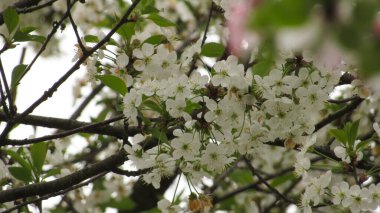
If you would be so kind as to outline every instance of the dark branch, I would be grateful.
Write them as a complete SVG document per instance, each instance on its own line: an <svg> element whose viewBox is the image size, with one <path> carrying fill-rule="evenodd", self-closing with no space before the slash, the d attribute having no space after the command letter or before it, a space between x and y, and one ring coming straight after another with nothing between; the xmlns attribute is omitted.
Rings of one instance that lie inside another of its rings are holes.
<svg viewBox="0 0 380 213"><path fill-rule="evenodd" d="M32 115L27 115L20 123L22 124L52 128L63 130L70 130L90 125L92 124L87 122L82 122L73 120L56 118L47 117ZM125 133L124 127L111 126L107 125L108 126L97 127L83 131L87 133L93 133L112 136L122 139ZM129 134L133 135L139 132L137 128L131 127L127 129ZM6 114L4 112L0 112L0 121L8 121Z"/></svg>
<svg viewBox="0 0 380 213"><path fill-rule="evenodd" d="M121 165L127 160L126 154L123 150L99 162L93 164L69 175L63 177L49 182L37 183L17 188L6 190L0 192L0 203L7 202L32 196L42 196L59 191L66 189L87 179L102 173L104 172L108 172Z"/></svg>
<svg viewBox="0 0 380 213"><path fill-rule="evenodd" d="M18 146L36 143L51 140L65 137L80 132L91 131L91 129L98 129L106 125L119 120L123 119L123 115L120 115L115 117L101 122L90 124L83 126L70 130L51 135L41 137L37 138L20 140L5 140L4 146L5 145L9 145Z"/></svg>
<svg viewBox="0 0 380 213"><path fill-rule="evenodd" d="M59 191L34 199L24 202L21 203L7 210L2 212L3 213L9 213L23 206L41 201L58 195L67 193L68 192L79 188L89 184L102 177L106 174L107 174L107 172L103 172L93 177L82 183L75 185L64 190Z"/></svg>

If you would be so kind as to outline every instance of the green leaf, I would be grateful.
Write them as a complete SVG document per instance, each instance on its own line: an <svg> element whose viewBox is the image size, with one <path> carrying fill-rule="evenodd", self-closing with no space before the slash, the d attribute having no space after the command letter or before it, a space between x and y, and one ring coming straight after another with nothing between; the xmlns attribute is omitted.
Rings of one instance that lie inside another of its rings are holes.
<svg viewBox="0 0 380 213"><path fill-rule="evenodd" d="M346 133L348 140L348 142L350 147L353 147L355 141L357 136L358 130L358 128L360 120L358 120L356 121L348 124L348 129L347 127Z"/></svg>
<svg viewBox="0 0 380 213"><path fill-rule="evenodd" d="M152 136L159 140L159 141L164 143L168 143L168 139L166 135L166 133L161 130L157 128L154 128L150 131L152 132Z"/></svg>
<svg viewBox="0 0 380 213"><path fill-rule="evenodd" d="M167 43L167 38L163 35L154 35L146 39L143 43L148 43L154 45L162 44L163 43Z"/></svg>
<svg viewBox="0 0 380 213"><path fill-rule="evenodd" d="M156 13L153 13L148 16L148 19L152 20L155 24L159 25L157 26L166 27L175 26L175 24L169 20L161 16Z"/></svg>
<svg viewBox="0 0 380 213"><path fill-rule="evenodd" d="M27 169L23 167L9 167L8 169L11 175L17 179L26 182L31 182L33 180L31 172Z"/></svg>
<svg viewBox="0 0 380 213"><path fill-rule="evenodd" d="M84 35L84 40L87 42L91 43L95 43L99 42L99 40L97 36L93 35L86 35L85 37Z"/></svg>
<svg viewBox="0 0 380 213"><path fill-rule="evenodd" d="M254 75L258 75L262 77L267 76L268 76L273 66L273 61L269 60L263 60L261 61L260 61L256 64L253 66L252 71Z"/></svg>
<svg viewBox="0 0 380 213"><path fill-rule="evenodd" d="M42 43L47 39L43 36L37 35L32 35L21 31L17 31L14 36L14 40L19 42L32 41Z"/></svg>
<svg viewBox="0 0 380 213"><path fill-rule="evenodd" d="M362 151L371 141L369 140L365 140L360 142L356 145L355 149L358 151Z"/></svg>
<svg viewBox="0 0 380 213"><path fill-rule="evenodd" d="M155 102L151 100L147 99L149 100L145 100L143 103L143 105L154 111L155 111L161 114L163 113L163 109Z"/></svg>
<svg viewBox="0 0 380 213"><path fill-rule="evenodd" d="M39 142L41 143L36 143L31 146L30 151L33 164L33 165L38 173L38 175L41 174L42 168L43 167L46 156L47 155L48 145L47 143Z"/></svg>
<svg viewBox="0 0 380 213"><path fill-rule="evenodd" d="M24 33L28 34L36 30L37 28L33 26L29 26L25 27L20 27L20 31Z"/></svg>
<svg viewBox="0 0 380 213"><path fill-rule="evenodd" d="M252 175L250 171L246 170L237 170L232 173L231 173L229 177L236 182L243 185L250 183L254 182L253 181Z"/></svg>
<svg viewBox="0 0 380 213"><path fill-rule="evenodd" d="M204 45L203 46L200 54L204 56L211 57L218 57L222 56L225 50L225 47L221 44L213 42L211 42Z"/></svg>
<svg viewBox="0 0 380 213"><path fill-rule="evenodd" d="M127 90L127 88L125 82L120 78L116 76L109 74L105 74L107 75L97 76L97 77L101 82L116 92L124 96L126 94Z"/></svg>
<svg viewBox="0 0 380 213"><path fill-rule="evenodd" d="M313 5L311 2L302 0L283 0L279 1L275 0L268 0L263 2L263 4L259 5L252 14L251 26L257 28L266 28L270 29L275 27L279 27L296 26L305 23L310 14L310 10L312 9Z"/></svg>
<svg viewBox="0 0 380 213"><path fill-rule="evenodd" d="M147 14L160 12L159 11L158 9L154 7L155 3L155 0L141 0L139 4L137 5L136 9L140 11L142 15L143 14Z"/></svg>
<svg viewBox="0 0 380 213"><path fill-rule="evenodd" d="M10 150L4 150L6 154L10 155L12 159L19 163L20 165L29 170L31 170L31 166L30 165L26 160L22 158L20 154L14 151Z"/></svg>
<svg viewBox="0 0 380 213"><path fill-rule="evenodd" d="M127 197L124 197L120 199L111 199L111 200L106 202L99 205L100 207L105 209L107 207L115 208L119 210L130 210L134 208L135 208L136 204L131 198Z"/></svg>
<svg viewBox="0 0 380 213"><path fill-rule="evenodd" d="M295 174L293 173L289 173L285 174L281 176L274 178L270 183L270 184L272 187L276 187L279 186L288 181L295 180L297 178Z"/></svg>
<svg viewBox="0 0 380 213"><path fill-rule="evenodd" d="M26 70L27 66L26 64L21 64L14 67L14 68L12 72L11 82L11 86L12 90L16 87L21 79L21 78L24 74Z"/></svg>
<svg viewBox="0 0 380 213"><path fill-rule="evenodd" d="M14 8L10 7L8 7L3 13L3 19L6 26L8 30L10 37L13 37L14 33L16 32L18 24L19 24L19 17L17 12Z"/></svg>
<svg viewBox="0 0 380 213"><path fill-rule="evenodd" d="M43 175L43 177L44 179L48 177L55 176L61 174L61 169L59 168L54 168L49 170Z"/></svg>
<svg viewBox="0 0 380 213"><path fill-rule="evenodd" d="M199 109L203 108L202 107L199 103L194 103L189 100L186 101L186 106L184 111L190 114L192 114L193 111Z"/></svg>
<svg viewBox="0 0 380 213"><path fill-rule="evenodd" d="M115 32L117 33L121 36L128 41L130 41L132 37L135 33L135 23L133 22L129 22L124 24Z"/></svg>
<svg viewBox="0 0 380 213"><path fill-rule="evenodd" d="M336 139L342 143L346 146L347 144L348 139L345 131L340 129L331 129L329 132L329 134L336 138Z"/></svg>

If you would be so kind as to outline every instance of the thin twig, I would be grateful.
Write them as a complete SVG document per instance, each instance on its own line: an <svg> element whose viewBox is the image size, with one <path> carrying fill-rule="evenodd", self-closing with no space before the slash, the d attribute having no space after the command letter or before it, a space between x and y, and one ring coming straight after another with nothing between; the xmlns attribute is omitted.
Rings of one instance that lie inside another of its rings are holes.
<svg viewBox="0 0 380 213"><path fill-rule="evenodd" d="M104 84L99 84L101 85L96 86L91 92L83 101L80 105L71 116L70 119L74 120L78 118L81 114L82 112L85 108L96 95L104 88Z"/></svg>
<svg viewBox="0 0 380 213"><path fill-rule="evenodd" d="M289 203L295 204L294 203L296 202L292 201L279 192L279 191L270 185L261 175L257 173L255 169L252 165L247 158L244 158L245 161L248 167L252 173L253 175L257 176L257 177L261 183L262 183L266 186L279 197L283 199L285 201Z"/></svg>
<svg viewBox="0 0 380 213"><path fill-rule="evenodd" d="M6 95L8 97L9 107L10 112L11 116L13 116L15 112L14 105L13 106L13 101L9 85L6 77L4 68L2 63L1 56L0 59L0 71L3 84L5 89Z"/></svg>
<svg viewBox="0 0 380 213"><path fill-rule="evenodd" d="M332 114L331 114L324 119L319 122L315 125L315 129L314 132L318 132L317 131L333 121L341 117L347 113L352 111L358 107L362 102L365 99L358 98L357 96L357 98L353 100L350 104L343 108Z"/></svg>
<svg viewBox="0 0 380 213"><path fill-rule="evenodd" d="M211 3L208 15L208 19L207 20L205 29L202 39L201 47L203 47L204 44L206 40L209 27L209 26L211 19L214 5L213 1L210 1ZM192 63L190 67L190 69L187 75L188 76L192 75L191 74L195 69L197 59L193 59Z"/></svg>
<svg viewBox="0 0 380 213"><path fill-rule="evenodd" d="M81 40L80 36L78 32L77 25L75 23L73 18L71 14L71 8L72 8L70 4L70 0L66 0L67 4L67 10L69 18L71 24L75 35L77 39L78 44L81 50L84 55L87 55L87 50L85 46L83 44Z"/></svg>

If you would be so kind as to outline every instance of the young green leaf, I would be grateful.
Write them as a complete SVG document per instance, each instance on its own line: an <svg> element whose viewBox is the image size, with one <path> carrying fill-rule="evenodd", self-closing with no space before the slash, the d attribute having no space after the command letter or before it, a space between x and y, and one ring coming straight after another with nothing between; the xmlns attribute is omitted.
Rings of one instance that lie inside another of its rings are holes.
<svg viewBox="0 0 380 213"><path fill-rule="evenodd" d="M116 34L117 33L118 34L128 41L130 41L132 37L135 33L135 23L133 22L129 22L124 24L117 30Z"/></svg>
<svg viewBox="0 0 380 213"><path fill-rule="evenodd" d="M155 128L151 130L152 134L152 136L159 140L159 141L164 143L168 143L168 139L166 135L166 133L161 130L157 128Z"/></svg>
<svg viewBox="0 0 380 213"><path fill-rule="evenodd" d="M200 54L204 56L211 57L219 57L224 53L225 49L225 47L221 44L213 42L211 42L206 44L202 47L201 52Z"/></svg>
<svg viewBox="0 0 380 213"><path fill-rule="evenodd" d="M342 143L346 146L347 144L348 139L345 131L340 129L331 129L329 132L329 134L336 138L336 139Z"/></svg>
<svg viewBox="0 0 380 213"><path fill-rule="evenodd" d="M169 20L161 16L156 13L153 13L148 16L148 19L152 20L154 23L161 27L166 27L175 26L175 24Z"/></svg>
<svg viewBox="0 0 380 213"><path fill-rule="evenodd" d="M14 8L10 7L8 7L3 13L3 19L9 33L10 37L14 37L13 36L17 30L17 29L19 22L19 17L17 12Z"/></svg>
<svg viewBox="0 0 380 213"><path fill-rule="evenodd" d="M372 141L368 140L363 140L365 141L361 141L356 145L355 149L358 151L361 151Z"/></svg>
<svg viewBox="0 0 380 213"><path fill-rule="evenodd" d="M14 68L12 72L11 81L11 88L14 89L18 84L21 79L22 76L25 72L27 65L23 64L20 64L15 67Z"/></svg>
<svg viewBox="0 0 380 213"><path fill-rule="evenodd" d="M46 37L38 35L31 35L31 34L20 31L17 31L14 36L14 40L19 42L32 41L42 43L46 40Z"/></svg>
<svg viewBox="0 0 380 213"><path fill-rule="evenodd" d="M31 171L23 167L9 167L8 169L11 175L17 179L26 182L31 182L33 179L31 172Z"/></svg>
<svg viewBox="0 0 380 213"><path fill-rule="evenodd" d="M11 158L17 162L23 167L29 170L31 170L31 166L30 165L26 160L22 158L20 154L14 151L10 150L4 150L5 153L11 156Z"/></svg>
<svg viewBox="0 0 380 213"><path fill-rule="evenodd" d="M57 175L61 174L61 169L59 168L54 168L49 170L43 175L43 177L44 179L48 177Z"/></svg>
<svg viewBox="0 0 380 213"><path fill-rule="evenodd" d="M32 145L30 149L33 165L38 173L39 174L41 174L42 168L43 165L46 157L48 148L48 144L46 143L40 142L42 143L36 143Z"/></svg>
<svg viewBox="0 0 380 213"><path fill-rule="evenodd" d="M151 100L146 100L143 102L143 106L145 106L152 110L157 112L161 114L163 113L163 109L155 102Z"/></svg>
<svg viewBox="0 0 380 213"><path fill-rule="evenodd" d="M85 35L84 38L85 42L94 43L100 42L99 41L99 40L97 36L93 35Z"/></svg>
<svg viewBox="0 0 380 213"><path fill-rule="evenodd" d="M143 43L148 43L154 45L163 44L161 43L166 43L168 42L166 37L163 35L154 35L146 39Z"/></svg>
<svg viewBox="0 0 380 213"><path fill-rule="evenodd" d="M346 132L349 145L352 147L353 146L357 136L358 130L358 128L360 120L358 120L351 123L347 124Z"/></svg>
<svg viewBox="0 0 380 213"><path fill-rule="evenodd" d="M124 96L126 94L127 90L127 88L125 82L120 78L116 76L110 74L106 74L106 75L97 76L98 79L107 86L116 92Z"/></svg>

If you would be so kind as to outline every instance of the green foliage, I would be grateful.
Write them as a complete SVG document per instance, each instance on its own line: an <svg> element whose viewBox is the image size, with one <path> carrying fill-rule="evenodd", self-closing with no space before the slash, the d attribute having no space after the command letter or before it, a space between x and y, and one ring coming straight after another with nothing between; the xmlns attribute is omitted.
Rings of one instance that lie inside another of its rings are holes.
<svg viewBox="0 0 380 213"><path fill-rule="evenodd" d="M124 197L120 199L111 199L110 201L103 203L99 205L104 211L106 207L115 208L119 210L130 210L134 208L135 208L136 204L135 203L131 198L127 197Z"/></svg>
<svg viewBox="0 0 380 213"><path fill-rule="evenodd" d="M162 44L163 43L167 43L167 38L163 35L154 35L146 39L143 43L148 43L154 45Z"/></svg>
<svg viewBox="0 0 380 213"><path fill-rule="evenodd" d="M93 35L85 35L84 38L85 42L94 43L99 42L99 40L97 36Z"/></svg>
<svg viewBox="0 0 380 213"><path fill-rule="evenodd" d="M270 185L273 187L277 187L289 181L292 181L298 178L296 176L294 173L287 173L283 175L277 177L272 180L271 179Z"/></svg>
<svg viewBox="0 0 380 213"><path fill-rule="evenodd" d="M213 42L211 42L206 44L202 47L201 52L200 54L204 56L211 57L218 57L222 56L225 50L225 48L222 44Z"/></svg>
<svg viewBox="0 0 380 213"><path fill-rule="evenodd" d="M44 164L44 163L47 153L48 144L43 142L39 143L36 143L31 146L30 151L31 156L33 164L34 167L36 172L39 176L40 173L41 175L42 167Z"/></svg>
<svg viewBox="0 0 380 213"><path fill-rule="evenodd" d="M11 89L14 90L19 83L19 82L24 74L26 70L27 66L26 64L22 64L15 66L12 72L11 83Z"/></svg>
<svg viewBox="0 0 380 213"><path fill-rule="evenodd" d="M256 28L258 27L264 29L273 29L277 27L297 26L303 24L307 19L310 13L311 8L312 4L308 1L300 0L284 0L280 1L274 0L270 0L266 1L263 1L256 9L252 14L251 23L251 27Z"/></svg>
<svg viewBox="0 0 380 213"><path fill-rule="evenodd" d="M237 183L241 184L243 185L248 184L253 182L253 178L252 173L248 170L237 170L235 171L229 175L230 178Z"/></svg>
<svg viewBox="0 0 380 213"><path fill-rule="evenodd" d="M17 179L26 182L31 182L33 179L31 171L23 167L9 167L8 169L11 175Z"/></svg>
<svg viewBox="0 0 380 213"><path fill-rule="evenodd" d="M41 43L45 43L43 42L47 39L43 36L37 35L33 35L29 33L33 32L29 30L34 28L32 27L27 27L25 28L21 28L17 31L16 32L13 38L14 38L14 41L22 42L31 41Z"/></svg>
<svg viewBox="0 0 380 213"><path fill-rule="evenodd" d="M135 33L135 23L133 22L128 22L124 24L115 32L118 34L123 38L129 42L131 39L131 38Z"/></svg>
<svg viewBox="0 0 380 213"><path fill-rule="evenodd" d="M4 150L6 154L11 156L11 158L17 162L23 167L26 169L30 170L32 169L30 164L21 156L21 153L23 151L20 151L21 149L18 150L21 152L17 152L16 152L12 150Z"/></svg>
<svg viewBox="0 0 380 213"><path fill-rule="evenodd" d="M107 75L100 75L96 77L104 84L116 92L124 96L126 94L127 90L127 88L125 82L120 78L116 76L109 74L105 74Z"/></svg>
<svg viewBox="0 0 380 213"><path fill-rule="evenodd" d="M156 24L161 27L168 27L175 26L175 23L174 23L167 19L161 16L156 13L151 13L153 14L150 14L147 18L151 20Z"/></svg>
<svg viewBox="0 0 380 213"><path fill-rule="evenodd" d="M3 13L3 19L8 31L9 37L12 38L16 32L19 24L19 17L17 12L14 8L10 7L8 7Z"/></svg>
<svg viewBox="0 0 380 213"><path fill-rule="evenodd" d="M359 144L355 144L356 140L357 140L359 124L360 120L355 120L357 121L346 123L343 129L333 129L329 130L329 134L331 135L344 145L343 146L347 148L349 152L354 151L359 151L363 149L370 142L365 140L357 143Z"/></svg>

